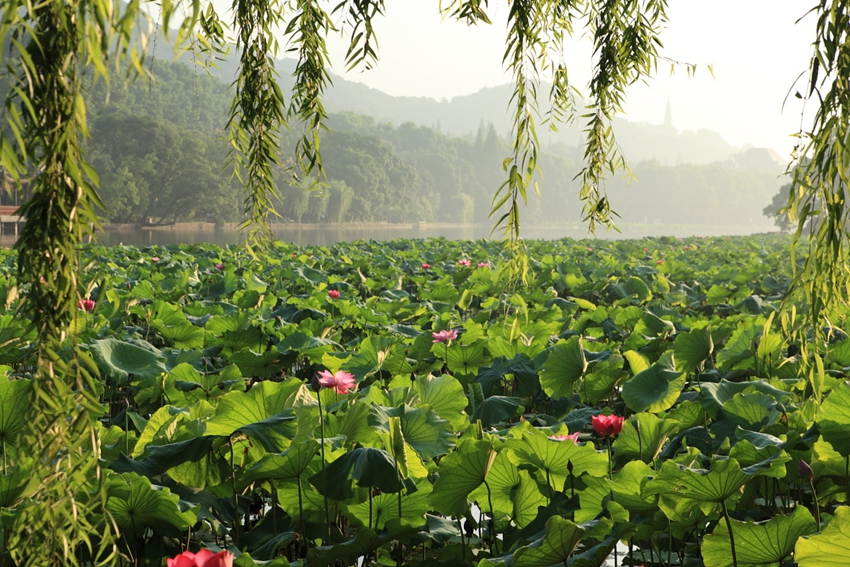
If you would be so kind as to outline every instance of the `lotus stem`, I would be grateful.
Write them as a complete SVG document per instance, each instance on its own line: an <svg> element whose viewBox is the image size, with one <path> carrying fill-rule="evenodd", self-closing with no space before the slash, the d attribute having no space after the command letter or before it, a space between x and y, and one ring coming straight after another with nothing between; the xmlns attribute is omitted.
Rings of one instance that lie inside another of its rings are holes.
<svg viewBox="0 0 850 567"><path fill-rule="evenodd" d="M299 516L301 527L302 536L304 543L304 545L308 547L308 541L306 531L303 508L302 484L301 479L300 473L297 477L298 496L299 512Z"/></svg>
<svg viewBox="0 0 850 567"><path fill-rule="evenodd" d="M731 552L733 567L738 567L737 557L734 536L732 528L731 521L726 504L725 500L721 500L722 509L728 530L730 541Z"/></svg>
<svg viewBox="0 0 850 567"><path fill-rule="evenodd" d="M813 502L813 506L815 514L815 518L817 523L818 533L821 529L821 519L817 494L813 480L814 479L810 479L809 483L812 493Z"/></svg>
<svg viewBox="0 0 850 567"><path fill-rule="evenodd" d="M234 523L233 527L234 531L234 542L237 548L239 548L240 530L240 523L238 503L238 493L236 489L235 460L235 451L232 436L228 438L230 450L231 481L232 485L234 504Z"/></svg>
<svg viewBox="0 0 850 567"><path fill-rule="evenodd" d="M328 486L326 472L324 433L324 425L323 412L320 392L317 392L317 396L319 409L320 431L321 443L322 476L323 480L323 492L325 515L325 520L327 531L327 538L326 545L330 540L330 531L329 508L327 494L326 494Z"/></svg>
<svg viewBox="0 0 850 567"><path fill-rule="evenodd" d="M492 499L491 490L486 480L484 480L484 484L487 490L488 500L488 504L490 511L490 527L491 529L490 538L492 538L492 547L493 553L498 553L498 547L497 545L498 539L496 536L495 519L495 515L492 503Z"/></svg>

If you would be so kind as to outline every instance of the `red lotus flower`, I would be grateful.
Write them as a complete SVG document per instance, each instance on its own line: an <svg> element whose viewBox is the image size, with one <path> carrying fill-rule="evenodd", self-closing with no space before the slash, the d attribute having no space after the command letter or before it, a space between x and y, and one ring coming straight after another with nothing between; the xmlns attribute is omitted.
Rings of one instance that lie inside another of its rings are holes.
<svg viewBox="0 0 850 567"><path fill-rule="evenodd" d="M96 304L95 301L88 299L78 301L78 306L84 310L84 311L89 312L94 309Z"/></svg>
<svg viewBox="0 0 850 567"><path fill-rule="evenodd" d="M565 441L569 440L577 444L579 436L579 432L576 433L565 435L562 434L549 436L549 440L561 441Z"/></svg>
<svg viewBox="0 0 850 567"><path fill-rule="evenodd" d="M167 567L232 567L234 558L233 554L228 551L224 550L218 553L214 553L207 549L202 549L198 553L194 553L187 551L173 558L167 558Z"/></svg>
<svg viewBox="0 0 850 567"><path fill-rule="evenodd" d="M471 261L467 259L462 259L458 261L459 266L465 266L463 267L469 266L471 265Z"/></svg>
<svg viewBox="0 0 850 567"><path fill-rule="evenodd" d="M449 330L444 330L434 333L432 333L433 343L445 343L457 339L458 335L458 331L454 329Z"/></svg>
<svg viewBox="0 0 850 567"><path fill-rule="evenodd" d="M222 263L216 263L214 267L218 270L223 270L224 268L224 264Z"/></svg>
<svg viewBox="0 0 850 567"><path fill-rule="evenodd" d="M592 416L592 426L597 434L602 437L612 437L620 433L623 427L624 418L616 415L600 415L602 414Z"/></svg>
<svg viewBox="0 0 850 567"><path fill-rule="evenodd" d="M319 383L322 387L329 388L335 388L336 392L343 395L348 394L350 390L354 388L356 384L356 380L353 374L340 370L333 374L329 371L321 371L318 373L319 377Z"/></svg>
<svg viewBox="0 0 850 567"><path fill-rule="evenodd" d="M427 263L422 263L421 265L422 269L427 270L429 270L431 267L431 265Z"/></svg>
<svg viewBox="0 0 850 567"><path fill-rule="evenodd" d="M340 296L340 292L336 290L328 290L328 295L330 299L338 299Z"/></svg>
<svg viewBox="0 0 850 567"><path fill-rule="evenodd" d="M659 265L663 263L663 260L662 259L658 259L656 263Z"/></svg>

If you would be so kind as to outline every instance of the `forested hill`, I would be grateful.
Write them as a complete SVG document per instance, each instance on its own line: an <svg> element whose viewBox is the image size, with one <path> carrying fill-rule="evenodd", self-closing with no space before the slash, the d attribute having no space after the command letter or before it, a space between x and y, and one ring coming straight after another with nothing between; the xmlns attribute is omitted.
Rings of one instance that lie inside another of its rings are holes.
<svg viewBox="0 0 850 567"><path fill-rule="evenodd" d="M329 112L352 112L372 117L379 122L390 122L397 126L407 122L436 129L453 136L474 136L481 124L492 124L498 134L507 138L511 130L511 119L508 106L512 93L512 87L508 85L482 89L472 94L439 101L426 97L393 96L367 86L332 74L333 84L325 94L325 105ZM615 118L614 127L620 145L633 163L654 159L663 165L674 165L679 163L706 164L727 159L740 150L725 141L718 133L708 130L692 131L678 131L675 127L675 108L672 114L672 125L657 125L633 122L623 118ZM577 146L581 139L581 125L560 125L555 133L542 126L537 129L544 145L563 143L569 146ZM295 63L291 58L276 61L284 92L288 92L292 85L292 74ZM230 83L235 75L236 67L231 61L223 61L218 69L212 69L211 73ZM549 85L542 85L539 91L543 97L538 103L543 112L547 107L545 97L549 90ZM666 100L659 100L658 107L659 120L664 116Z"/></svg>
<svg viewBox="0 0 850 567"><path fill-rule="evenodd" d="M199 69L157 58L153 67L156 80L152 83L139 79L124 85L115 80L108 94L102 81L92 87L90 102L92 139L87 144L90 159L100 173L102 194L110 221L165 223L192 220L238 221L243 192L227 166L226 119L230 98L227 84ZM450 135L445 124L440 129L408 122L398 124L351 112L336 112L329 119L331 131L323 136L322 150L329 183L327 188L314 193L294 182L284 168L277 172L278 185L283 198L278 210L286 220L297 222L407 222L412 221L487 222L493 193L504 179L501 163L509 152L509 144L494 123L476 119L476 125L466 135ZM781 168L747 154L702 165L677 164L668 157L642 162L629 154L633 171L641 181L627 186L625 180L613 179L607 188L624 222L747 224L758 218L781 184L777 176ZM522 222L578 222L582 217L573 180L581 168L581 157L576 138L571 144L553 141L547 144L540 161L543 177L540 197L532 196ZM290 156L296 134L284 132L282 156ZM648 140L651 128L643 131Z"/></svg>

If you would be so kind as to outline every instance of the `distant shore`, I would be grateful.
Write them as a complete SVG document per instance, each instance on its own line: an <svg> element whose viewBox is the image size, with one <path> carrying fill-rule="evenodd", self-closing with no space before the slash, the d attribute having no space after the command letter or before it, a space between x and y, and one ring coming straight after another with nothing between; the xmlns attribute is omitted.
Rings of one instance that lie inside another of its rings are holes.
<svg viewBox="0 0 850 567"><path fill-rule="evenodd" d="M344 229L401 229L432 228L472 228L489 225L445 223L419 223L415 222L397 223L382 223L352 222L350 223L270 223L270 227L275 231L309 230ZM102 225L104 230L115 231L132 231L141 230L164 231L174 230L211 231L239 231L239 223L227 223L221 226L211 222L186 222L166 225L145 225L137 223L106 223Z"/></svg>

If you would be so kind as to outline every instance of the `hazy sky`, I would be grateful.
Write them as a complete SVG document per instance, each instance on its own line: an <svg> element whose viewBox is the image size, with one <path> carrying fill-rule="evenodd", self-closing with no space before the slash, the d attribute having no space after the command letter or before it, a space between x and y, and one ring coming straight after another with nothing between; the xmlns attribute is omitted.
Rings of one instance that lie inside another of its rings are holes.
<svg viewBox="0 0 850 567"><path fill-rule="evenodd" d="M720 132L727 141L736 145L770 146L786 158L794 143L789 136L799 128L801 104L791 96L783 111L782 102L798 75L807 68L813 37L814 18L809 16L796 25L811 3L798 0L670 0L668 26L662 36L664 56L680 61L713 65L714 78L703 68L691 79L682 68L671 77L668 64L661 64L656 77L646 85L635 85L629 94L625 117L636 122L662 123L668 95L672 104L674 126L680 129L708 128ZM451 21L443 21L438 12L439 0L389 0L386 15L376 24L381 58L376 70L348 72L345 77L394 95L426 96L438 99L468 94L487 86L501 85L511 80L502 69L508 3L497 0L490 2L492 25L473 28ZM584 90L590 77L591 54L588 39L578 39L565 46L565 57L573 84ZM344 41L335 39L330 43L335 73L343 74Z"/></svg>

